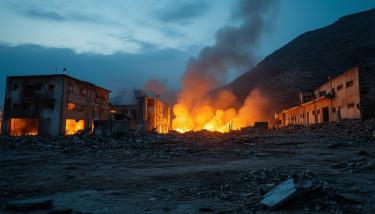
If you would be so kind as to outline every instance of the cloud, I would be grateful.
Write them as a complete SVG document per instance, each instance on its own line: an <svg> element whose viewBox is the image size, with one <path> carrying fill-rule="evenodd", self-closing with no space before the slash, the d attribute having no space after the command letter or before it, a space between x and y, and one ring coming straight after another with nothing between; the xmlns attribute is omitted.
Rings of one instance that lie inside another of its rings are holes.
<svg viewBox="0 0 375 214"><path fill-rule="evenodd" d="M31 1L15 0L1 0L0 5L0 25L2 29L0 35L0 41L13 46L29 44L52 48L67 48L72 50L76 53L86 53L110 55L116 53L138 53L155 49L174 49L187 50L193 46L207 46L212 40L214 31L228 20L229 13L222 10L232 3L228 0L212 3L206 0L202 2L195 0L188 1L160 0L160 4L155 4L153 0L122 1L112 0L75 0L53 1L35 0ZM167 23L186 23L190 25L172 24ZM157 10L160 17L154 18ZM199 21L191 22L194 17Z"/></svg>
<svg viewBox="0 0 375 214"><path fill-rule="evenodd" d="M92 54L77 54L68 49L52 48L44 48L40 46L30 45L23 45L15 47L11 47L0 43L0 83L0 99L0 107L4 99L5 82L6 76L21 75L53 74L61 72L61 68L67 68L68 75L84 80L92 82L98 85L112 90L114 95L118 92L124 89L142 89L147 80L152 79L162 79L166 81L166 87L174 89L178 89L181 75L178 71L182 71L190 53L174 49L153 50L146 53L131 54L119 53L110 55Z"/></svg>
<svg viewBox="0 0 375 214"><path fill-rule="evenodd" d="M157 17L160 21L170 23L188 24L191 23L192 19L202 16L208 11L209 7L209 5L204 1L198 1L196 2L189 2L179 5L174 2L173 3L168 5L168 6L158 13Z"/></svg>
<svg viewBox="0 0 375 214"><path fill-rule="evenodd" d="M121 23L109 19L105 15L88 10L89 11L81 10L78 11L70 9L65 9L58 8L52 5L48 5L32 4L31 4L20 7L16 4L10 4L9 7L10 8L17 13L28 18L44 19L47 20L65 22L73 21L78 22L85 22L89 23L100 24L121 25Z"/></svg>
<svg viewBox="0 0 375 214"><path fill-rule="evenodd" d="M51 11L39 11L35 9L31 9L24 11L19 11L24 15L30 17L38 18L49 19L57 21L60 21L65 20L65 17L55 12Z"/></svg>
<svg viewBox="0 0 375 214"><path fill-rule="evenodd" d="M240 23L238 26L228 25L224 26L217 30L216 35L216 39L214 45L205 47L201 49L197 57L191 58L186 67L182 81L182 90L180 94L180 100L190 106L209 95L209 91L222 85L226 81L231 70L243 72L254 66L257 60L256 53L261 38L263 34L269 27L272 23L274 17L270 17L278 7L278 1L270 0L239 0L236 8L232 14L232 18Z"/></svg>

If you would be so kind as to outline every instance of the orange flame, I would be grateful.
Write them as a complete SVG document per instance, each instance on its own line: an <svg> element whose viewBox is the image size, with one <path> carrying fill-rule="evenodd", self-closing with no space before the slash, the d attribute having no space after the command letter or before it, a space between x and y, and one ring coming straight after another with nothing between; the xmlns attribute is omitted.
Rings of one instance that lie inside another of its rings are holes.
<svg viewBox="0 0 375 214"><path fill-rule="evenodd" d="M84 120L67 119L66 120L66 135L72 135L76 134L80 131L84 130L85 127L83 126L85 125Z"/></svg>
<svg viewBox="0 0 375 214"><path fill-rule="evenodd" d="M10 126L11 124L10 131L10 135L13 136L33 136L38 135L38 131L39 121L38 119L22 118L12 118L11 121Z"/></svg>
<svg viewBox="0 0 375 214"><path fill-rule="evenodd" d="M234 108L237 101L236 97L229 91L222 91L214 101L209 98L202 99L192 104L182 99L173 107L174 118L172 124L172 128L177 131L183 133L183 132L203 130L222 132L223 133L233 130L240 130L241 128L253 125L255 121L264 120L265 111L269 105L268 99L263 96L259 90L254 90L249 95L242 106L238 109Z"/></svg>

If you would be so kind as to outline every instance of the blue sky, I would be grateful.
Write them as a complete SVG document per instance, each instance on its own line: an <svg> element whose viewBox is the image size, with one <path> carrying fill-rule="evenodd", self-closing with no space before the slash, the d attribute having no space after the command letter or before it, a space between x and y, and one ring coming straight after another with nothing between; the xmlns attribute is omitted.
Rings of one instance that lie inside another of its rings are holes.
<svg viewBox="0 0 375 214"><path fill-rule="evenodd" d="M0 8L0 105L4 99L5 77L11 75L48 74L59 72L66 66L70 75L93 82L113 90L114 94L123 89L142 88L144 82L150 79L159 79L175 90L179 88L181 76L190 57L196 56L201 48L212 45L215 41L215 32L223 26L236 26L240 24L232 18L237 4L237 0L126 0L122 1L112 0L67 0L63 1L51 0L1 0ZM256 48L257 62L302 33L319 28L332 23L342 16L353 13L374 8L375 0L274 0L278 7L268 15L269 25L261 35L260 41ZM226 81L233 79L237 74L233 73Z"/></svg>

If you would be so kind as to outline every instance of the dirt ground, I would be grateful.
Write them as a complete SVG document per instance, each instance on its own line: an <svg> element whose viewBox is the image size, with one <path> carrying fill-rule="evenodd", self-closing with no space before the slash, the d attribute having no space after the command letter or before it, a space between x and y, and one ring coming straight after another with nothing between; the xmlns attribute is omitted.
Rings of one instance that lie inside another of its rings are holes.
<svg viewBox="0 0 375 214"><path fill-rule="evenodd" d="M15 213L8 206L10 202L24 199L53 200L53 208L26 213L375 213L375 140L372 130L362 124L355 126L350 125L307 128L294 127L270 131L247 131L224 134L203 132L182 134L171 133L167 135L145 134L110 137L85 137L81 136L48 138L36 137L24 137L20 138L0 137L0 213ZM317 190L292 198L284 205L274 210L270 210L259 204L265 194L284 180L298 177L318 181L322 186Z"/></svg>

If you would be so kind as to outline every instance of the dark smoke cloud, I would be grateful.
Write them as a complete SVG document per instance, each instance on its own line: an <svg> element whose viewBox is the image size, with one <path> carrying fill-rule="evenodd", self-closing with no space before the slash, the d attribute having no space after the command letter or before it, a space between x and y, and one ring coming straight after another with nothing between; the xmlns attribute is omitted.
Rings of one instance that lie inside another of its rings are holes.
<svg viewBox="0 0 375 214"><path fill-rule="evenodd" d="M216 33L216 40L213 46L206 47L201 50L197 58L192 58L188 63L183 79L183 89L180 95L186 99L196 100L198 96L203 94L209 90L222 84L226 79L229 70L233 69L241 72L251 68L256 61L255 52L263 32L270 26L270 20L267 16L268 13L273 12L278 4L276 0L239 0L238 4L232 15L233 19L239 22L240 26L226 26L220 29ZM199 93L191 93L192 90L199 90ZM189 93L185 93L185 91L190 91ZM191 96L190 98L185 96Z"/></svg>
<svg viewBox="0 0 375 214"><path fill-rule="evenodd" d="M193 19L204 15L209 9L209 4L206 2L201 0L195 1L191 0L181 4L177 4L174 2L172 2L172 5L168 5L164 10L160 11L160 13L157 17L160 21L168 23L190 24L193 20Z"/></svg>
<svg viewBox="0 0 375 214"><path fill-rule="evenodd" d="M147 81L146 81L144 85L144 90L148 92L155 93L153 94L159 95L164 94L166 90L166 86L164 82L156 79L152 79Z"/></svg>
<svg viewBox="0 0 375 214"><path fill-rule="evenodd" d="M176 96L177 92L173 90L167 88L167 86L166 81L164 81L156 79L152 79L145 82L143 90L152 94L156 96L158 96L165 102L171 105L175 103L176 101Z"/></svg>

